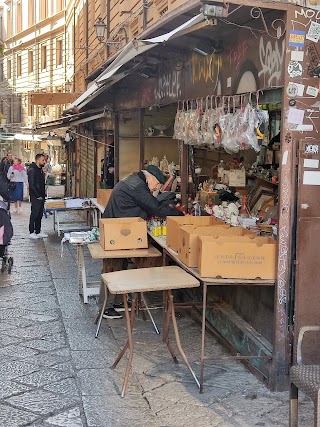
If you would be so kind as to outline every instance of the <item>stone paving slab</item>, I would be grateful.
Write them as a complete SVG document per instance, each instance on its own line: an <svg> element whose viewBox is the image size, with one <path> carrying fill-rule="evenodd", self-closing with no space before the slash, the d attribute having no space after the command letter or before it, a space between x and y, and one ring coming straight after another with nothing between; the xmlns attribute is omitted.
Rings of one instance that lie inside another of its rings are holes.
<svg viewBox="0 0 320 427"><path fill-rule="evenodd" d="M0 427L174 427L288 427L288 392L272 393L240 364L231 360L208 362L205 367L205 393L200 395L192 378L177 352L180 365L175 365L160 336L156 335L149 320L145 321L140 317L135 324L134 331L136 341L135 354L126 397L122 399L120 395L126 363L126 356L119 364L115 370L111 370L111 365L126 340L125 320L103 321L98 339L94 338L96 326L94 322L98 309L96 297L89 297L89 304L84 304L78 293L75 246L66 244L61 258L61 238L53 232L52 216L43 219L43 230L49 233L49 238L33 241L28 238L27 226L30 205L24 202L22 214L12 214L15 235L10 250L14 257L14 267L11 275L4 273L0 277ZM183 312L179 312L177 318L183 346L197 375L201 372L199 360L201 337L200 327ZM300 407L300 427L311 427L313 418L313 408L310 400L302 396ZM88 276L94 280L100 280L101 261L92 261L85 247L85 258ZM228 353L208 334L206 341L207 354L224 355ZM162 314L160 310L155 310L154 317L161 331ZM176 349L172 336L172 345Z"/></svg>

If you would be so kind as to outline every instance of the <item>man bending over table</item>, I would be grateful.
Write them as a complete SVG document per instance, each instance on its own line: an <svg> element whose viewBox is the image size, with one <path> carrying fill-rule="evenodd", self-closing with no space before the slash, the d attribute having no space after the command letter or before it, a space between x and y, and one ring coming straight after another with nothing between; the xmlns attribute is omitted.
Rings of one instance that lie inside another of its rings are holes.
<svg viewBox="0 0 320 427"><path fill-rule="evenodd" d="M151 216L163 218L167 216L175 216L184 215L177 208L164 202L160 202L152 193L161 189L162 185L167 181L159 168L153 165L148 165L146 169L131 175L118 182L112 191L111 196L104 212L101 218L116 218L139 217L145 220ZM118 311L124 311L124 304L116 304L116 295L109 294L108 298L107 307L103 315L104 318L118 319L123 316ZM113 259L107 261L107 272L123 270L127 268L128 263L128 259ZM100 302L104 299L100 291Z"/></svg>

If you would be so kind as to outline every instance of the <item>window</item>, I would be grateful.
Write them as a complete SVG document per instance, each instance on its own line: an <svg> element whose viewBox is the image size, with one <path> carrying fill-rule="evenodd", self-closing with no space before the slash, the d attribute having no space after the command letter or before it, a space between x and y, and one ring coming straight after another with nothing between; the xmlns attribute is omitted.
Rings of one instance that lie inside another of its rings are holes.
<svg viewBox="0 0 320 427"><path fill-rule="evenodd" d="M63 0L56 0L56 13L60 12L63 8Z"/></svg>
<svg viewBox="0 0 320 427"><path fill-rule="evenodd" d="M28 51L28 72L29 74L33 72L34 70L34 55L32 50Z"/></svg>
<svg viewBox="0 0 320 427"><path fill-rule="evenodd" d="M7 63L7 79L11 79L12 67L11 60L8 60Z"/></svg>
<svg viewBox="0 0 320 427"><path fill-rule="evenodd" d="M7 38L10 38L12 35L12 26L11 11L12 10L8 9L7 14Z"/></svg>
<svg viewBox="0 0 320 427"><path fill-rule="evenodd" d="M22 31L22 12L21 1L19 1L16 6L16 15L17 29L16 27L17 33L18 33Z"/></svg>
<svg viewBox="0 0 320 427"><path fill-rule="evenodd" d="M47 47L46 45L42 45L41 48L41 69L44 70L47 68Z"/></svg>
<svg viewBox="0 0 320 427"><path fill-rule="evenodd" d="M47 0L41 0L40 7L40 19L43 20L47 18L48 14L48 4Z"/></svg>
<svg viewBox="0 0 320 427"><path fill-rule="evenodd" d="M22 58L19 54L17 57L17 77L21 77L22 73Z"/></svg>
<svg viewBox="0 0 320 427"><path fill-rule="evenodd" d="M34 115L34 104L33 106L32 101L33 100L29 99L28 106L28 115L29 117L33 117Z"/></svg>
<svg viewBox="0 0 320 427"><path fill-rule="evenodd" d="M28 0L28 25L29 27L33 25L34 25L35 21L35 3L34 5L35 0Z"/></svg>
<svg viewBox="0 0 320 427"><path fill-rule="evenodd" d="M0 81L2 82L4 80L3 65L3 61L1 61L0 64Z"/></svg>
<svg viewBox="0 0 320 427"><path fill-rule="evenodd" d="M62 49L62 40L56 40L56 65L57 67L61 65L62 65L63 57L62 59L63 54Z"/></svg>

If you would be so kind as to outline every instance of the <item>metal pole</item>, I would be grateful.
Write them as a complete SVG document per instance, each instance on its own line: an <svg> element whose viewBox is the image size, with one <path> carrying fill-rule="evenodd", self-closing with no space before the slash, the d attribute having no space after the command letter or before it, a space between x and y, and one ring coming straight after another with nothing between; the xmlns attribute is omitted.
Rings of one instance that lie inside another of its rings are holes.
<svg viewBox="0 0 320 427"><path fill-rule="evenodd" d="M114 176L114 184L115 184L120 181L119 180L119 154L120 150L119 131L119 114L115 112L114 117L114 169L115 167Z"/></svg>
<svg viewBox="0 0 320 427"><path fill-rule="evenodd" d="M148 4L148 0L143 0L143 29L145 30L147 27L147 18Z"/></svg>
<svg viewBox="0 0 320 427"><path fill-rule="evenodd" d="M139 111L139 158L140 170L142 170L144 166L144 152L145 144L144 129L144 125L145 109L141 108Z"/></svg>

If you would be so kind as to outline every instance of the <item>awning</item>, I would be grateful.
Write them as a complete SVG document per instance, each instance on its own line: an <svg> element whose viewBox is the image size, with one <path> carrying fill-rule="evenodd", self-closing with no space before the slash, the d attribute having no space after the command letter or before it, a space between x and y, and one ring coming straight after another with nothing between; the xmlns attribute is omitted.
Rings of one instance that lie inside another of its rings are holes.
<svg viewBox="0 0 320 427"><path fill-rule="evenodd" d="M153 48L160 44L165 42L174 37L177 37L184 34L185 30L188 29L205 20L204 14L200 13L175 29L167 33L157 37L143 40L133 39L125 46L114 61L95 79L93 84L77 99L73 103L68 109L69 110L75 107L80 109L106 89L120 80L130 73L130 70L127 71L120 74L116 74L119 69L136 57Z"/></svg>
<svg viewBox="0 0 320 427"><path fill-rule="evenodd" d="M14 139L16 140L20 140L34 142L41 142L42 140L41 135L28 134L24 134L18 133L14 135Z"/></svg>

